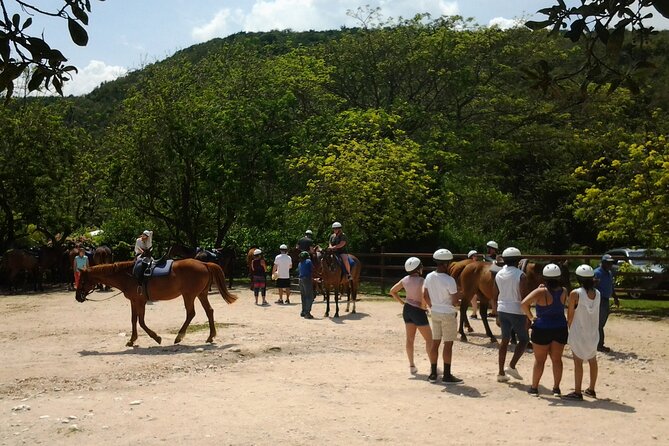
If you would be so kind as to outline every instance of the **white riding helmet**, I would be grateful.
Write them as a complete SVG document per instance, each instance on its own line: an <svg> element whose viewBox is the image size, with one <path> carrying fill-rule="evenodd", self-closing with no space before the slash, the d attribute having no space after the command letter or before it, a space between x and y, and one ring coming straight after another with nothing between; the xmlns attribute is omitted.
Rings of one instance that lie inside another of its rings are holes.
<svg viewBox="0 0 669 446"><path fill-rule="evenodd" d="M148 230L144 230L142 234L142 235L147 236L147 237L151 235L151 232Z"/></svg>
<svg viewBox="0 0 669 446"><path fill-rule="evenodd" d="M520 250L514 247L507 247L502 253L502 257L505 259L510 258L520 258L522 255Z"/></svg>
<svg viewBox="0 0 669 446"><path fill-rule="evenodd" d="M312 235L313 233L312 231L308 229L308 230L305 231L305 234L308 235Z"/></svg>
<svg viewBox="0 0 669 446"><path fill-rule="evenodd" d="M474 256L478 254L476 250L471 250L467 253L467 257L468 259L473 257Z"/></svg>
<svg viewBox="0 0 669 446"><path fill-rule="evenodd" d="M255 249L253 253L254 256L261 255L262 253L263 252L259 249Z"/></svg>
<svg viewBox="0 0 669 446"><path fill-rule="evenodd" d="M594 272L593 268L589 265L585 264L583 264L577 267L575 272L578 277L585 278L590 278L594 277Z"/></svg>
<svg viewBox="0 0 669 446"><path fill-rule="evenodd" d="M283 244L281 245L280 245L279 249L282 250L288 250L288 249L287 245Z"/></svg>
<svg viewBox="0 0 669 446"><path fill-rule="evenodd" d="M343 227L341 226L343 225L339 222L335 221L332 225L332 229L335 229Z"/></svg>
<svg viewBox="0 0 669 446"><path fill-rule="evenodd" d="M453 255L452 254L448 249L442 249L444 248L436 250L433 255L433 259L437 261L449 261L453 259Z"/></svg>
<svg viewBox="0 0 669 446"><path fill-rule="evenodd" d="M561 270L559 266L555 264L551 263L546 265L543 269L542 274L544 278L557 278L561 277Z"/></svg>
<svg viewBox="0 0 669 446"><path fill-rule="evenodd" d="M497 242L491 240L486 243L486 246L491 248L498 249L499 249Z"/></svg>
<svg viewBox="0 0 669 446"><path fill-rule="evenodd" d="M416 257L409 257L405 262L405 269L407 273L411 273L416 271L416 270L422 266L421 260Z"/></svg>

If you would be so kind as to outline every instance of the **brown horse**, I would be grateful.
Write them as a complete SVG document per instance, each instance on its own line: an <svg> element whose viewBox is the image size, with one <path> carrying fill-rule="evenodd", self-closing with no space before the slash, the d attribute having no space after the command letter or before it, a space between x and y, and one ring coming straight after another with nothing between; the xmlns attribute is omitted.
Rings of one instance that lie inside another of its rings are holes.
<svg viewBox="0 0 669 446"><path fill-rule="evenodd" d="M192 248L175 242L170 248L167 255L168 258L178 258L183 259L190 258L194 258L203 262L212 262L218 264L224 271L229 281L229 288L233 288L234 267L236 256L236 249L228 247L220 248L215 248L209 251L204 249Z"/></svg>
<svg viewBox="0 0 669 446"><path fill-rule="evenodd" d="M26 274L33 281L33 291L43 291L41 280L41 271L38 258L27 251L20 249L9 249L4 255L2 261L2 269L7 271L10 291L14 289L16 280L20 274Z"/></svg>
<svg viewBox="0 0 669 446"><path fill-rule="evenodd" d="M339 317L339 293L346 290L347 294L347 301L346 312L348 312L351 301L353 302L352 314L356 314L356 304L362 266L358 258L350 254L348 256L355 262L351 267L351 281L347 280L344 267L337 258L338 256L333 250L327 249L323 253L319 265L319 269L321 275L323 288L327 305L325 315L328 318L330 311L330 290L334 290L334 296L336 309L334 315L335 319Z"/></svg>
<svg viewBox="0 0 669 446"><path fill-rule="evenodd" d="M93 257L92 266L102 265L109 264L113 263L112 252L110 248L106 246L102 246L96 248L93 253ZM112 288L108 285L99 284L99 289L105 289L103 290L108 291Z"/></svg>
<svg viewBox="0 0 669 446"><path fill-rule="evenodd" d="M491 269L495 263L485 262L471 262L463 268L459 277L463 295L460 305L460 316L459 331L462 341L467 341L467 337L464 331L464 325L469 326L467 315L467 308L474 294L477 294L480 300L480 311L486 334L490 338L492 342L497 342L496 338L492 333L487 319L488 315L487 313L488 307L493 298L495 273ZM538 287L543 282L542 271L545 264L521 261L520 267L527 277L527 292L531 291ZM562 278L563 286L569 287L569 273L566 260L560 267L562 272Z"/></svg>
<svg viewBox="0 0 669 446"><path fill-rule="evenodd" d="M148 294L153 301L174 299L179 296L183 296L186 313L186 319L174 340L175 344L181 342L191 321L196 314L194 303L196 296L200 301L208 319L210 332L206 342L211 343L216 335L216 330L214 320L214 311L208 299L208 291L211 283L215 282L224 300L228 303L232 303L238 298L229 293L226 287L224 272L218 265L211 263L205 263L192 259L174 261L169 276L151 278L148 283ZM86 296L92 292L96 283L100 282L119 289L131 303L132 315L132 335L126 346L133 346L138 337L137 330L137 322L151 338L160 345L162 338L146 326L144 318L147 298L141 291L137 281L132 275L134 261L127 261L105 265L94 266L82 272L78 289L75 296L77 301L82 302L86 301Z"/></svg>

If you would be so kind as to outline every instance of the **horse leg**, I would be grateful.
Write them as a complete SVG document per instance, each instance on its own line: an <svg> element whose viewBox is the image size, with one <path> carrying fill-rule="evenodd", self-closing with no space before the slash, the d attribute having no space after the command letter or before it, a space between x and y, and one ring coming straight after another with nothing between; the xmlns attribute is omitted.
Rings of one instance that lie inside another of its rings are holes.
<svg viewBox="0 0 669 446"><path fill-rule="evenodd" d="M460 304L460 310L459 331L461 338L461 342L467 342L468 340L467 336L464 331L465 321L467 321L467 325L469 325L467 320L467 316L466 314L468 306L466 297L462 297Z"/></svg>
<svg viewBox="0 0 669 446"><path fill-rule="evenodd" d="M132 332L130 340L126 344L127 347L132 347L137 339L138 337L137 329L138 313L135 304L131 301L131 314Z"/></svg>
<svg viewBox="0 0 669 446"><path fill-rule="evenodd" d="M335 305L336 309L335 311L334 318L339 318L339 297L340 289L341 285L336 286L334 292Z"/></svg>
<svg viewBox="0 0 669 446"><path fill-rule="evenodd" d="M214 319L214 310L210 303L208 299L208 295L203 293L198 296L198 297L207 316L210 330L210 334L206 342L208 343L212 343L217 334Z"/></svg>
<svg viewBox="0 0 669 446"><path fill-rule="evenodd" d="M325 287L324 290L324 298L326 302L326 311L324 317L329 317L330 311L330 303L329 294L330 292L329 287Z"/></svg>
<svg viewBox="0 0 669 446"><path fill-rule="evenodd" d="M139 324L147 334L159 344L162 342L162 338L149 328L147 326L144 319L145 313L145 307L146 301L137 304L137 310L138 320Z"/></svg>
<svg viewBox="0 0 669 446"><path fill-rule="evenodd" d="M186 310L186 319L184 323L180 329L177 336L174 341L175 345L181 342L185 335L188 327L195 315L194 302L195 296L191 297L184 296L184 303ZM210 327L211 330L211 324Z"/></svg>
<svg viewBox="0 0 669 446"><path fill-rule="evenodd" d="M481 299L480 304L480 309L481 317L485 330L486 334L490 339L493 344L498 342L496 338L493 334L490 328L488 321L488 312L487 314L488 307L488 303L487 299Z"/></svg>

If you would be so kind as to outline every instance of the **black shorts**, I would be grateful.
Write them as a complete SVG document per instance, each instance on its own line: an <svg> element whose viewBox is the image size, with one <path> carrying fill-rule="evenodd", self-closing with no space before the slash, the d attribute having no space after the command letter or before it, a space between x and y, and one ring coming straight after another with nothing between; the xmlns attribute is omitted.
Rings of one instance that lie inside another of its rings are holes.
<svg viewBox="0 0 669 446"><path fill-rule="evenodd" d="M291 280L290 278L286 278L284 279L280 278L276 280L276 284L277 288L290 288L291 284Z"/></svg>
<svg viewBox="0 0 669 446"><path fill-rule="evenodd" d="M531 337L531 342L538 345L548 345L555 342L565 345L567 344L568 334L568 330L566 326L561 328L532 328Z"/></svg>
<svg viewBox="0 0 669 446"><path fill-rule="evenodd" d="M403 319L406 324L410 323L414 324L419 327L422 326L429 326L429 323L426 310L405 303L403 309Z"/></svg>

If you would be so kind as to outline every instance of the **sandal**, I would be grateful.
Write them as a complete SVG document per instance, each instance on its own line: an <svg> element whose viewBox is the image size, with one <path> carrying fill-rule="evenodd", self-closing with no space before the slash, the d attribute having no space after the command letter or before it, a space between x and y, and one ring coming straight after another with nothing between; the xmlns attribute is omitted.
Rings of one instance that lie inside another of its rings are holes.
<svg viewBox="0 0 669 446"><path fill-rule="evenodd" d="M583 399L583 397L581 393L572 392L562 397L564 399L578 401L582 401Z"/></svg>
<svg viewBox="0 0 669 446"><path fill-rule="evenodd" d="M588 396L595 399L597 398L596 393L595 391L588 388L583 393Z"/></svg>

